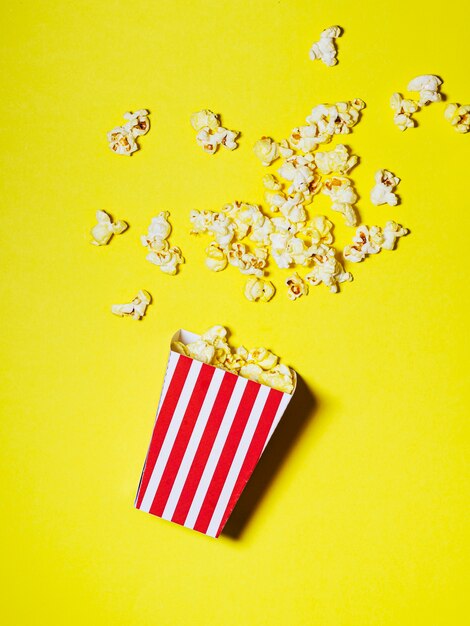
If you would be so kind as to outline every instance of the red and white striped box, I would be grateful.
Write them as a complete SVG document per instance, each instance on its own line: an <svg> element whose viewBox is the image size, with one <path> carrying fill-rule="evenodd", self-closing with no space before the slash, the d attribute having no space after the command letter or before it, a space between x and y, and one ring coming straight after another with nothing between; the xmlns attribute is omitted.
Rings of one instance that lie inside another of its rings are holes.
<svg viewBox="0 0 470 626"><path fill-rule="evenodd" d="M285 393L180 354L171 350L151 440L141 477L135 502L135 508L217 538L222 530L293 395ZM186 330L179 330L171 341L192 342L200 337Z"/></svg>

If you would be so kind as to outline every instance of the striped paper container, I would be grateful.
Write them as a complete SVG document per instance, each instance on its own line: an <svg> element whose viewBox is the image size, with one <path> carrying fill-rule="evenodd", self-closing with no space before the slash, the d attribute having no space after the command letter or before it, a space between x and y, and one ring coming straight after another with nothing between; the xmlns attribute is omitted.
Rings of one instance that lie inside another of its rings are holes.
<svg viewBox="0 0 470 626"><path fill-rule="evenodd" d="M135 508L214 537L219 536L244 488L293 395L285 393L180 354L171 350L151 440L140 481L135 502ZM181 329L172 339L188 343L200 337Z"/></svg>

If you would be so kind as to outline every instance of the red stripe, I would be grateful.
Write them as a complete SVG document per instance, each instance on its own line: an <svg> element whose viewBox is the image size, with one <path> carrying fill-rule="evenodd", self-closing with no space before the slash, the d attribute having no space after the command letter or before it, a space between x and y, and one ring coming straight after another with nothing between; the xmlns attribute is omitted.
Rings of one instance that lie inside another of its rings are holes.
<svg viewBox="0 0 470 626"><path fill-rule="evenodd" d="M212 366L203 363L197 379L174 443L151 506L149 512L158 516L162 515L183 457L203 403L210 383L216 368Z"/></svg>
<svg viewBox="0 0 470 626"><path fill-rule="evenodd" d="M195 524L194 529L206 534L208 527L213 513L234 457L260 387L259 383L249 380L246 386L241 400L237 410L208 489Z"/></svg>
<svg viewBox="0 0 470 626"><path fill-rule="evenodd" d="M179 498L179 500L172 517L172 521L183 525L185 521L201 478L204 469L218 431L231 397L233 389L237 380L237 376L233 374L225 372L219 390L202 436Z"/></svg>
<svg viewBox="0 0 470 626"><path fill-rule="evenodd" d="M167 390L166 395L157 417L145 463L137 500L135 507L140 508L146 490L165 437L189 370L193 360L183 355L179 355L177 364Z"/></svg>
<svg viewBox="0 0 470 626"><path fill-rule="evenodd" d="M216 537L218 537L229 517L245 486L258 462L260 457L283 395L283 393L272 388L267 398L263 411L242 465L236 482L220 525L217 532Z"/></svg>

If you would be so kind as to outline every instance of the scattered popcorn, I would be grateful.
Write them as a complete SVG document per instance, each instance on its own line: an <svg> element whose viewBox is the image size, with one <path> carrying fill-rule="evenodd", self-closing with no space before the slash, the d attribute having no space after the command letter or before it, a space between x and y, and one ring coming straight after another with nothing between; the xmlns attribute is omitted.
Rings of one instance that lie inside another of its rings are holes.
<svg viewBox="0 0 470 626"><path fill-rule="evenodd" d="M145 314L147 307L151 302L151 296L146 290L140 290L135 298L129 304L120 304L112 305L111 309L113 314L123 317L126 316L139 321Z"/></svg>
<svg viewBox="0 0 470 626"><path fill-rule="evenodd" d="M322 254L316 254L314 257L314 266L311 272L305 276L305 281L314 287L322 283L329 288L330 292L335 293L339 291L339 284L348 281L352 281L353 277L349 272L345 272L341 264L336 258L334 249L329 248Z"/></svg>
<svg viewBox="0 0 470 626"><path fill-rule="evenodd" d="M309 55L311 60L321 60L326 66L334 66L337 62L337 52L334 40L342 35L340 26L333 26L324 30L320 35L320 40L312 45Z"/></svg>
<svg viewBox="0 0 470 626"><path fill-rule="evenodd" d="M390 103L391 108L395 111L394 122L401 131L414 127L416 125L415 120L411 117L413 113L419 110L420 107L418 103L412 100L403 98L401 94L397 93L394 93L391 98Z"/></svg>
<svg viewBox="0 0 470 626"><path fill-rule="evenodd" d="M454 126L455 131L463 134L469 132L470 128L470 105L460 105L456 103L450 103L446 108L444 114L445 118Z"/></svg>
<svg viewBox="0 0 470 626"><path fill-rule="evenodd" d="M227 329L222 326L214 326L204 333L195 341L187 344L177 341L172 343L172 350L207 364L215 366L276 389L286 393L293 393L295 379L294 374L286 365L279 362L279 357L264 347L258 347L248 351L242 346L234 350L228 343Z"/></svg>
<svg viewBox="0 0 470 626"><path fill-rule="evenodd" d="M320 144L329 143L335 134L347 134L358 121L365 104L361 99L332 104L324 104L314 107L306 125L294 128L289 137L278 144L268 137L264 137L255 145L255 151L265 166L280 157L282 162L277 172L286 184L270 173L262 177L265 197L270 213L256 205L240 202L225 205L220 211L191 211L192 234L209 234L213 239L206 249L206 264L212 271L222 271L229 265L237 267L240 272L249 276L244 289L245 297L251 301L269 301L275 293L274 284L264 279L272 260L281 269L290 269L292 273L286 280L288 297L293 300L309 293L309 287L323 283L332 293L337 292L341 283L352 280L352 275L344 270L333 247L333 224L324 216L318 215L311 217L307 209L320 189L331 198L333 210L342 214L348 226L356 226L358 222L355 206L358 197L350 178L346 176L358 162L358 157L351 154L349 147L342 143L329 150L318 151ZM358 263L368 254L376 254L382 248L393 244L401 227L393 227L388 223L386 232L375 226L358 228L353 242L344 249L344 258ZM399 201L394 191L400 180L389 171L381 169L376 175L376 184L371 194L373 203L395 205ZM309 267L309 273L303 278L294 270L299 267ZM259 376L256 366L246 369L246 376ZM238 359L236 367L241 367Z"/></svg>
<svg viewBox="0 0 470 626"><path fill-rule="evenodd" d="M333 177L326 180L323 187L323 193L331 198L332 202L331 209L344 215L346 226L355 226L357 222L357 215L353 206L353 204L357 199L357 195L354 190L350 179L342 177Z"/></svg>
<svg viewBox="0 0 470 626"><path fill-rule="evenodd" d="M269 281L256 277L251 277L246 281L244 292L245 296L249 301L256 302L258 301L263 302L268 302L273 297L275 290L273 283Z"/></svg>
<svg viewBox="0 0 470 626"><path fill-rule="evenodd" d="M90 232L93 239L92 244L97 246L106 245L114 235L120 234L128 228L126 221L118 220L114 224L109 214L104 211L98 210L96 214L97 223Z"/></svg>
<svg viewBox="0 0 470 626"><path fill-rule="evenodd" d="M274 140L269 137L263 137L255 143L253 149L255 155L261 162L263 166L269 166L272 162L278 158L279 154L279 146Z"/></svg>
<svg viewBox="0 0 470 626"><path fill-rule="evenodd" d="M298 274L296 271L295 273L287 278L285 282L288 288L288 296L290 300L295 300L303 295L308 295L308 286Z"/></svg>
<svg viewBox="0 0 470 626"><path fill-rule="evenodd" d="M398 196L393 191L399 183L400 179L387 170L378 170L375 175L375 185L371 191L370 195L371 201L376 206L384 204L387 204L391 206L396 206L398 202Z"/></svg>
<svg viewBox="0 0 470 626"><path fill-rule="evenodd" d="M141 244L149 250L149 252L146 257L147 260L160 268L162 272L171 275L176 275L179 265L185 262L180 249L174 246L171 248L167 240L171 232L171 226L168 220L169 214L168 210L159 213L157 217L152 218L147 235L141 235Z"/></svg>
<svg viewBox="0 0 470 626"><path fill-rule="evenodd" d="M408 85L407 90L413 92L420 92L419 106L424 106L429 104L432 102L438 102L443 98L439 92L439 88L443 81L438 77L434 75L420 75L412 80Z"/></svg>
<svg viewBox="0 0 470 626"><path fill-rule="evenodd" d="M239 146L235 141L240 132L230 130L220 125L220 119L218 115L209 110L203 110L191 115L190 120L192 127L197 131L196 140L206 153L211 154L215 154L220 144L231 151L235 149Z"/></svg>
<svg viewBox="0 0 470 626"><path fill-rule="evenodd" d="M335 173L346 174L358 163L358 157L354 155L350 156L348 148L342 144L338 144L333 150L322 152L317 152L315 155L315 164L322 174L326 175Z"/></svg>
<svg viewBox="0 0 470 626"><path fill-rule="evenodd" d="M111 150L120 155L130 155L140 148L136 141L137 137L144 135L149 131L150 126L150 122L148 117L149 113L147 110L143 109L134 113L126 112L123 117L129 121L121 127L116 127L107 133L108 144Z"/></svg>

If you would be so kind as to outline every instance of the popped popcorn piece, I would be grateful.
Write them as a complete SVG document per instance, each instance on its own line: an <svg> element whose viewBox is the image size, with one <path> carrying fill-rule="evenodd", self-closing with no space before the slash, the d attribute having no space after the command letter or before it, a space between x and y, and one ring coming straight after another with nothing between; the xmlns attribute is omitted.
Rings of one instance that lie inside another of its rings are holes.
<svg viewBox="0 0 470 626"><path fill-rule="evenodd" d="M126 155L130 156L134 152L138 150L138 146L132 133L127 131L122 127L116 127L107 133L107 138L110 149L118 155Z"/></svg>
<svg viewBox="0 0 470 626"><path fill-rule="evenodd" d="M206 109L192 114L190 118L190 122L193 128L198 132L204 128L214 131L219 127L220 123L219 116L211 111Z"/></svg>
<svg viewBox="0 0 470 626"><path fill-rule="evenodd" d="M272 174L267 174L263 177L262 181L265 188L271 191L277 191L282 189L282 185L281 184L276 177Z"/></svg>
<svg viewBox="0 0 470 626"><path fill-rule="evenodd" d="M144 135L149 131L150 123L148 116L149 112L142 108L134 113L130 112L126 112L123 117L128 121L122 126L118 126L107 133L107 138L110 149L117 154L130 156L134 152L138 150L139 146L136 141L137 137Z"/></svg>
<svg viewBox="0 0 470 626"><path fill-rule="evenodd" d="M366 227L368 226L362 225L356 229L356 233L353 239L353 244L346 245L343 252L344 259L355 263L360 262L369 254L377 254L381 249L384 239L382 231L379 226Z"/></svg>
<svg viewBox="0 0 470 626"><path fill-rule="evenodd" d="M438 76L432 75L419 75L409 82L407 89L412 92L416 91L420 93L419 105L424 106L429 104L432 102L437 102L443 99L438 89L443 82Z"/></svg>
<svg viewBox="0 0 470 626"><path fill-rule="evenodd" d="M284 139L279 142L279 151L280 155L284 158L288 158L294 155L294 151L291 147L286 139Z"/></svg>
<svg viewBox="0 0 470 626"><path fill-rule="evenodd" d="M295 300L300 297L308 294L308 284L299 276L297 272L295 272L286 279L285 283L288 288L287 294L290 300Z"/></svg>
<svg viewBox="0 0 470 626"><path fill-rule="evenodd" d="M317 246L333 244L333 236L332 232L333 224L324 216L316 216L311 220L302 228L300 232L311 239L312 245L317 245Z"/></svg>
<svg viewBox="0 0 470 626"><path fill-rule="evenodd" d="M203 148L203 150L209 154L214 154L218 147L218 139L212 134L208 128L203 128L197 133L196 138L197 143Z"/></svg>
<svg viewBox="0 0 470 626"><path fill-rule="evenodd" d="M344 215L346 225L351 226L355 226L357 222L357 215L353 206L353 204L357 199L357 195L354 190L350 179L342 177L333 177L325 180L323 187L323 193L331 198L332 202L331 209Z"/></svg>
<svg viewBox="0 0 470 626"><path fill-rule="evenodd" d="M307 125L294 128L291 133L289 140L290 145L297 150L300 150L305 153L308 153L315 149L320 142L318 132L318 128L315 126Z"/></svg>
<svg viewBox="0 0 470 626"><path fill-rule="evenodd" d="M279 358L273 353L263 347L258 347L260 348L255 348L249 351L246 357L247 362L256 364L264 370L269 370L273 368L278 364Z"/></svg>
<svg viewBox="0 0 470 626"><path fill-rule="evenodd" d="M259 378L263 371L259 365L252 363L248 363L250 364L245 364L241 367L239 372L242 377L258 382Z"/></svg>
<svg viewBox="0 0 470 626"><path fill-rule="evenodd" d="M365 259L366 255L365 251L364 251L361 243L354 242L353 244L349 244L344 247L343 252L343 256L345 260L355 263L358 263Z"/></svg>
<svg viewBox="0 0 470 626"><path fill-rule="evenodd" d="M394 192L394 190L401 180L389 171L383 169L376 172L375 177L374 175L376 185L372 188L370 195L371 201L376 206L384 204L387 204L391 206L396 206L398 202L399 198Z"/></svg>
<svg viewBox="0 0 470 626"><path fill-rule="evenodd" d="M409 234L409 230L405 228L393 221L387 221L383 230L383 238L382 249L389 250L393 250L395 247L397 239L408 234Z"/></svg>
<svg viewBox="0 0 470 626"><path fill-rule="evenodd" d="M206 253L207 257L205 261L207 267L211 270L217 272L224 270L227 266L228 262L225 249L216 242L211 242L206 249Z"/></svg>
<svg viewBox="0 0 470 626"><path fill-rule="evenodd" d="M223 127L219 127L213 136L216 140L218 144L224 146L227 150L232 150L237 149L238 145L235 140L240 133L236 131L232 131L227 129Z"/></svg>
<svg viewBox="0 0 470 626"><path fill-rule="evenodd" d="M162 211L156 217L152 218L150 226L149 226L147 235L141 235L141 241L142 245L147 247L151 250L161 251L164 247L163 240L166 240L169 236L171 232L171 226L168 220L169 215L169 211Z"/></svg>
<svg viewBox="0 0 470 626"><path fill-rule="evenodd" d="M211 363L215 355L215 347L208 341L201 338L193 342L186 344L186 348L189 356L197 360L207 364Z"/></svg>
<svg viewBox="0 0 470 626"><path fill-rule="evenodd" d="M334 149L324 152L317 152L315 155L315 164L322 174L328 175L333 173L346 174L358 163L358 157L354 155L349 156L349 148L342 144L338 144Z"/></svg>
<svg viewBox="0 0 470 626"><path fill-rule="evenodd" d="M244 293L245 297L250 301L255 302L259 301L262 302L268 302L274 296L275 290L273 283L269 281L256 277L250 277L245 284Z"/></svg>
<svg viewBox="0 0 470 626"><path fill-rule="evenodd" d="M178 265L185 263L180 248L173 246L171 248L167 239L171 232L171 226L168 220L169 215L169 211L161 211L157 217L152 218L147 235L141 235L141 244L149 250L149 254L147 254L146 259L153 264L159 267L163 273L173 275L177 273Z"/></svg>
<svg viewBox="0 0 470 626"><path fill-rule="evenodd" d="M470 105L460 105L456 103L450 103L446 108L444 114L445 118L453 125L456 132L463 134L469 132L470 128Z"/></svg>
<svg viewBox="0 0 470 626"><path fill-rule="evenodd" d="M171 343L171 350L172 350L180 354L182 354L186 356L189 356L189 352L187 349L185 344L180 341L175 341Z"/></svg>
<svg viewBox="0 0 470 626"><path fill-rule="evenodd" d="M391 96L390 105L395 114L393 119L395 124L402 131L416 126L415 120L411 117L413 113L417 112L420 107L418 103L413 100L403 98L400 93L395 93Z"/></svg>
<svg viewBox="0 0 470 626"><path fill-rule="evenodd" d="M326 66L334 66L337 62L337 50L334 41L337 38L341 36L342 32L340 26L333 26L324 30L320 35L320 40L312 45L309 55L311 60L321 60Z"/></svg>
<svg viewBox="0 0 470 626"><path fill-rule="evenodd" d="M314 255L314 266L311 272L305 276L305 281L314 287L322 283L329 288L330 292L335 293L339 291L339 284L348 281L352 281L353 277L350 273L345 271L340 262L336 258L334 248L329 248L322 253Z"/></svg>
<svg viewBox="0 0 470 626"><path fill-rule="evenodd" d="M272 162L278 158L279 154L279 146L272 138L264 136L254 144L253 150L256 156L261 162L263 166L269 166Z"/></svg>
<svg viewBox="0 0 470 626"><path fill-rule="evenodd" d="M178 265L184 263L184 259L182 255L181 250L177 247L172 247L166 250L157 252L152 250L146 257L148 261L159 267L162 272L171 275L175 275L178 269Z"/></svg>
<svg viewBox="0 0 470 626"><path fill-rule="evenodd" d="M260 383L279 390L280 391L286 393L292 393L294 386L292 370L283 364L277 364L275 367L268 371L262 371L257 378Z"/></svg>
<svg viewBox="0 0 470 626"><path fill-rule="evenodd" d="M234 239L236 231L236 226L232 218L222 212L200 211L191 211L190 216L190 220L193 225L192 234L196 234L209 232L213 235L217 243L222 246L226 246Z"/></svg>
<svg viewBox="0 0 470 626"><path fill-rule="evenodd" d="M135 298L130 303L124 304L118 304L112 305L111 310L113 314L123 317L127 316L139 321L145 315L147 307L151 302L151 296L146 290L140 290Z"/></svg>
<svg viewBox="0 0 470 626"><path fill-rule="evenodd" d="M334 105L328 104L321 104L313 108L311 113L306 119L307 123L316 128L317 143L329 143L335 134L348 134L353 126L359 121L360 115L360 111L365 107L365 103L360 99L356 99L346 102L338 102Z"/></svg>
<svg viewBox="0 0 470 626"><path fill-rule="evenodd" d="M266 249L259 247L254 249L254 253L249 252L244 244L240 243L233 243L229 248L227 254L229 263L239 269L241 273L249 275L252 274L259 277L263 276L265 267L267 263L267 259L268 253Z"/></svg>
<svg viewBox="0 0 470 626"><path fill-rule="evenodd" d="M364 225L357 227L356 236L353 240L359 243L360 241L363 251L367 254L376 254L380 252L383 241L383 234L381 228L377 226L372 226L369 228Z"/></svg>
<svg viewBox="0 0 470 626"><path fill-rule="evenodd" d="M193 128L197 131L196 140L206 153L211 154L215 154L220 144L231 151L235 149L239 146L235 141L240 132L230 130L220 125L220 116L209 110L203 110L191 115L190 122Z"/></svg>
<svg viewBox="0 0 470 626"><path fill-rule="evenodd" d="M249 236L250 240L261 245L265 246L269 245L270 240L269 239L270 234L274 231L274 227L270 218L265 216L261 216L259 220L252 225L250 234Z"/></svg>
<svg viewBox="0 0 470 626"><path fill-rule="evenodd" d="M315 173L315 168L313 156L309 153L304 155L296 155L287 159L278 171L281 176L292 183L287 190L289 194L296 194L296 203L303 201L310 202L314 194L318 193L321 187L321 177Z"/></svg>
<svg viewBox="0 0 470 626"><path fill-rule="evenodd" d="M215 325L204 332L200 337L204 340L213 343L220 339L225 339L228 332L226 328L221 325Z"/></svg>
<svg viewBox="0 0 470 626"><path fill-rule="evenodd" d="M286 232L277 232L270 235L271 243L271 254L278 267L282 269L288 268L292 266L293 260L288 251L289 242L292 237L292 233Z"/></svg>
<svg viewBox="0 0 470 626"><path fill-rule="evenodd" d="M104 211L98 210L96 214L97 223L90 232L93 239L92 244L98 246L105 245L109 242L113 235L121 234L123 232L128 228L128 224L124 220L119 220L113 223L110 215Z"/></svg>
<svg viewBox="0 0 470 626"><path fill-rule="evenodd" d="M300 194L296 194L296 195L287 199L279 208L279 210L286 219L292 224L296 224L305 222L307 215L302 203Z"/></svg>
<svg viewBox="0 0 470 626"><path fill-rule="evenodd" d="M149 131L150 127L150 121L148 116L149 114L148 110L142 109L133 113L131 112L126 112L123 117L129 121L123 126L124 130L131 133L133 137L143 136Z"/></svg>

